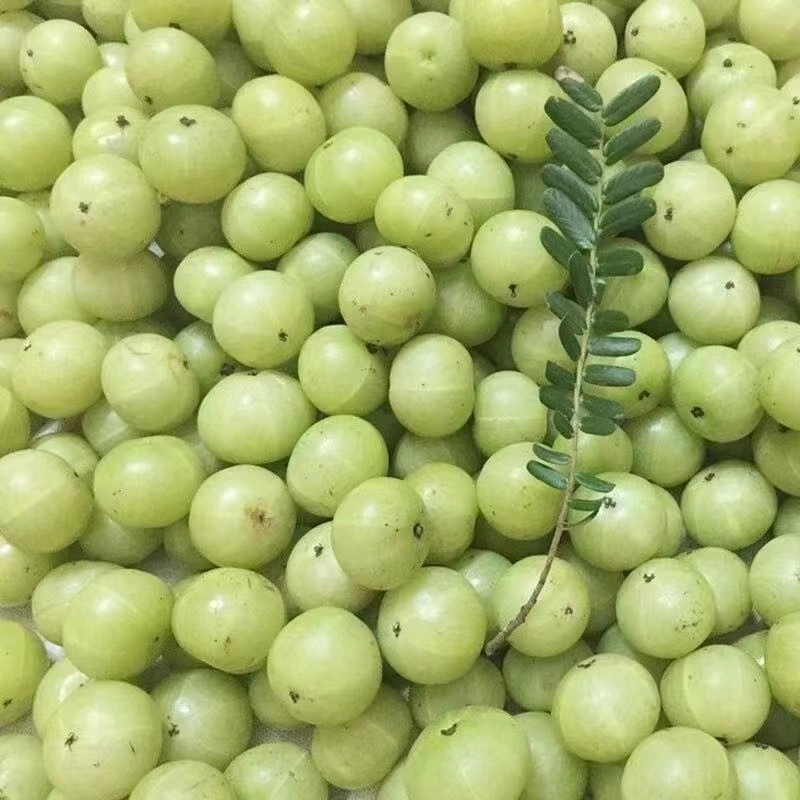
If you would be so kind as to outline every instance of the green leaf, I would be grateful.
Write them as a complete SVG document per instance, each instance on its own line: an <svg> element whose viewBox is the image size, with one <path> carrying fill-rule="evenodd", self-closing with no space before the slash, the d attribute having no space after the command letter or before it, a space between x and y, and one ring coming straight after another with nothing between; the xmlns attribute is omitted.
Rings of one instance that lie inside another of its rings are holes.
<svg viewBox="0 0 800 800"><path fill-rule="evenodd" d="M597 258L597 274L602 277L611 277L632 276L640 273L644 267L644 258L641 253L630 248L618 247L611 247L599 252Z"/></svg>
<svg viewBox="0 0 800 800"><path fill-rule="evenodd" d="M596 236L593 226L581 210L568 196L558 189L549 188L544 191L542 198L543 203L548 215L558 226L566 237L579 249L588 250L595 244Z"/></svg>
<svg viewBox="0 0 800 800"><path fill-rule="evenodd" d="M611 207L601 215L599 222L600 234L601 238L611 238L621 233L640 226L644 222L656 214L657 206L653 199L635 195Z"/></svg>
<svg viewBox="0 0 800 800"><path fill-rule="evenodd" d="M602 507L602 499L589 500L574 497L570 499L568 504L570 509L577 511L584 511L588 512L597 511Z"/></svg>
<svg viewBox="0 0 800 800"><path fill-rule="evenodd" d="M591 337L589 344L589 353L596 356L615 357L620 357L633 355L641 350L641 340L633 337L618 337L611 336L607 337Z"/></svg>
<svg viewBox="0 0 800 800"><path fill-rule="evenodd" d="M546 134L546 140L557 159L572 170L576 175L590 185L596 185L601 179L603 170L601 166L592 154L577 139L555 127Z"/></svg>
<svg viewBox="0 0 800 800"><path fill-rule="evenodd" d="M580 430L591 435L607 436L613 434L617 428L617 424L612 420L605 417L593 416L588 416L580 420Z"/></svg>
<svg viewBox="0 0 800 800"><path fill-rule="evenodd" d="M567 454L550 448L538 443L534 443L533 448L535 455L541 460L548 463L559 466L565 466L571 463L571 457Z"/></svg>
<svg viewBox="0 0 800 800"><path fill-rule="evenodd" d="M574 435L574 430L569 417L560 412L555 412L553 416L553 424L559 434L567 439L571 439Z"/></svg>
<svg viewBox="0 0 800 800"><path fill-rule="evenodd" d="M623 312L612 309L596 311L593 316L593 327L596 334L622 331L630 329L630 321L627 315Z"/></svg>
<svg viewBox="0 0 800 800"><path fill-rule="evenodd" d="M574 529L589 522L597 516L600 510L600 507L594 511L590 513L586 516L576 521L570 521L569 525L569 529Z"/></svg>
<svg viewBox="0 0 800 800"><path fill-rule="evenodd" d="M572 256L576 253L580 253L573 244L554 228L548 226L543 228L540 234L540 241L550 255L560 264L566 269L569 269Z"/></svg>
<svg viewBox="0 0 800 800"><path fill-rule="evenodd" d="M581 397L581 412L591 415L606 417L610 419L621 419L624 415L624 407L617 401L598 397L584 392Z"/></svg>
<svg viewBox="0 0 800 800"><path fill-rule="evenodd" d="M573 411L571 394L565 390L552 386L542 386L539 391L540 401L547 407L555 411L559 411L570 417Z"/></svg>
<svg viewBox="0 0 800 800"><path fill-rule="evenodd" d="M659 131L662 125L658 119L649 118L633 124L614 136L604 144L603 152L607 166L611 166L637 150L653 138Z"/></svg>
<svg viewBox="0 0 800 800"><path fill-rule="evenodd" d="M603 133L598 123L583 110L567 100L552 96L546 102L544 108L547 115L558 127L587 147L594 148L600 143Z"/></svg>
<svg viewBox="0 0 800 800"><path fill-rule="evenodd" d="M560 319L562 319L568 316L573 316L582 321L583 321L585 314L584 310L575 302L567 298L559 292L553 291L545 293L545 301L549 309Z"/></svg>
<svg viewBox="0 0 800 800"><path fill-rule="evenodd" d="M573 361L577 362L581 354L581 344L579 339L581 332L576 330L573 317L568 316L563 319L559 325L558 331L559 339L566 353Z"/></svg>
<svg viewBox="0 0 800 800"><path fill-rule="evenodd" d="M575 378L574 374L560 365L552 361L546 362L545 377L549 383L560 388L570 390L574 389L575 383Z"/></svg>
<svg viewBox="0 0 800 800"><path fill-rule="evenodd" d="M569 265L569 270L572 282L574 292L579 303L587 308L593 300L595 295L595 290L592 283L591 274L591 266L589 261L585 255L579 251L575 251Z"/></svg>
<svg viewBox="0 0 800 800"><path fill-rule="evenodd" d="M661 78L655 74L650 74L642 77L621 91L604 106L601 115L606 125L614 126L626 120L645 105L658 91L661 85Z"/></svg>
<svg viewBox="0 0 800 800"><path fill-rule="evenodd" d="M567 480L564 475L551 467L536 460L528 462L527 467L528 471L535 477L552 488L561 491L565 490L567 485Z"/></svg>
<svg viewBox="0 0 800 800"><path fill-rule="evenodd" d="M636 379L636 373L632 369L605 364L590 364L585 367L584 372L584 380L588 383L597 386L615 387L620 388L630 386L634 384Z"/></svg>
<svg viewBox="0 0 800 800"><path fill-rule="evenodd" d="M615 485L587 472L578 472L576 475L576 481L582 486L593 491L604 494L608 493L614 489Z"/></svg>
<svg viewBox="0 0 800 800"><path fill-rule="evenodd" d="M664 175L664 167L659 161L653 159L633 165L609 180L603 188L603 198L606 204L615 204L626 198L660 182Z"/></svg>
<svg viewBox="0 0 800 800"><path fill-rule="evenodd" d="M588 83L570 78L565 78L558 82L564 92L576 103L586 110L592 112L596 112L601 110L603 104L601 95L592 87Z"/></svg>
<svg viewBox="0 0 800 800"><path fill-rule="evenodd" d="M542 181L546 186L560 190L568 197L583 211L585 216L590 216L597 212L599 205L596 197L592 192L587 184L575 175L570 169L552 164L546 164L541 171Z"/></svg>

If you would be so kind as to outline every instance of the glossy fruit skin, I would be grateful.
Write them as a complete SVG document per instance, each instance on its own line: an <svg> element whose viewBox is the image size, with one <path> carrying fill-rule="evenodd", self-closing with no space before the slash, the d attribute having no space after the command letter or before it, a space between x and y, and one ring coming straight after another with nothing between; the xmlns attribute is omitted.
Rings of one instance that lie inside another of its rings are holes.
<svg viewBox="0 0 800 800"><path fill-rule="evenodd" d="M404 770L406 791L410 800L423 800L434 795L445 800L456 800L463 797L467 786L481 787L481 796L498 800L516 800L526 784L531 761L530 751L524 730L505 711L479 706L472 706L456 711L447 713L425 729L413 746ZM502 764L505 778L502 783L495 782L485 768L489 763Z"/></svg>
<svg viewBox="0 0 800 800"><path fill-rule="evenodd" d="M264 577L248 570L229 567L211 570L189 579L185 586L177 593L172 613L172 631L179 645L198 660L229 674L245 674L255 671L265 664L270 647L287 620L284 602L276 586Z"/></svg>
<svg viewBox="0 0 800 800"><path fill-rule="evenodd" d="M318 607L294 618L281 632L271 652L267 668L270 684L280 700L293 716L310 724L332 725L344 723L355 718L367 708L377 695L381 683L382 663L378 643L369 628L356 617L343 609Z"/></svg>

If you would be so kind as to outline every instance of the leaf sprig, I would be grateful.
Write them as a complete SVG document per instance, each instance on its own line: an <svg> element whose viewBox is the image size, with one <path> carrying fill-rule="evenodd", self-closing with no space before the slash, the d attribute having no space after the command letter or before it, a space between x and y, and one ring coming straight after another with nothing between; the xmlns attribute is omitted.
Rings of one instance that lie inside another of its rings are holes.
<svg viewBox="0 0 800 800"><path fill-rule="evenodd" d="M604 499L583 499L573 496L580 486L602 495L614 490L614 485L578 468L578 434L612 435L624 418L624 408L619 402L592 394L591 387L626 387L635 383L636 373L629 368L589 362L590 356L619 357L636 354L642 345L637 338L613 335L630 328L630 320L622 311L600 308L607 279L637 275L645 265L640 252L622 247L602 248L603 243L639 226L657 212L654 201L641 192L663 180L664 168L657 159L639 160L628 166L623 161L652 139L660 131L660 121L648 118L624 124L658 92L662 80L655 74L642 77L605 104L597 91L574 74L556 77L567 98L550 97L544 109L555 126L546 137L557 162L543 167L541 176L547 188L542 196L546 211L559 230L547 226L541 233L542 246L569 272L572 297L559 292L547 293L546 304L559 320L559 341L575 367L572 371L551 361L545 367L549 385L541 387L540 399L553 413L553 424L558 434L572 442L569 454L542 444L533 444L534 459L527 465L530 473L545 484L563 493L563 500L544 568L532 593L517 615L486 645L489 656L504 646L514 631L524 623L543 591L565 531L596 517Z"/></svg>

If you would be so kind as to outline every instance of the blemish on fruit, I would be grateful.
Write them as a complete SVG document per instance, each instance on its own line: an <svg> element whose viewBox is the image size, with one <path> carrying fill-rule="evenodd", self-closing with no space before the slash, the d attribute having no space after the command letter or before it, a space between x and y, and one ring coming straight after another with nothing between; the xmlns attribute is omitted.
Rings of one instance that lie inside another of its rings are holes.
<svg viewBox="0 0 800 800"><path fill-rule="evenodd" d="M413 534L415 538L419 539L423 536L424 532L424 528L421 523L416 523L413 528Z"/></svg>
<svg viewBox="0 0 800 800"><path fill-rule="evenodd" d="M319 557L323 554L324 550L324 546L320 544L316 544L313 549L315 557Z"/></svg>
<svg viewBox="0 0 800 800"><path fill-rule="evenodd" d="M655 574L653 573L644 573L643 578L644 582L648 584L652 582L655 578Z"/></svg>
<svg viewBox="0 0 800 800"><path fill-rule="evenodd" d="M73 746L78 740L79 737L73 732L70 732L66 738L64 743L65 747L71 751Z"/></svg>
<svg viewBox="0 0 800 800"><path fill-rule="evenodd" d="M289 697L292 703L296 704L299 700L300 699L300 695L296 692L292 690L292 691L289 692Z"/></svg>
<svg viewBox="0 0 800 800"><path fill-rule="evenodd" d="M456 732L458 727L458 723L454 723L453 725L448 728L444 729L440 731L442 735L448 737L454 735Z"/></svg>
<svg viewBox="0 0 800 800"><path fill-rule="evenodd" d="M395 638L398 638L400 634L402 629L400 624L399 622L395 622L392 627L392 633L394 634Z"/></svg>
<svg viewBox="0 0 800 800"><path fill-rule="evenodd" d="M696 406L691 409L692 416L696 418L700 418L704 417L705 413L703 409L698 406Z"/></svg>
<svg viewBox="0 0 800 800"><path fill-rule="evenodd" d="M185 127L189 128L196 124L197 124L197 120L186 116L184 116L179 119L179 123Z"/></svg>

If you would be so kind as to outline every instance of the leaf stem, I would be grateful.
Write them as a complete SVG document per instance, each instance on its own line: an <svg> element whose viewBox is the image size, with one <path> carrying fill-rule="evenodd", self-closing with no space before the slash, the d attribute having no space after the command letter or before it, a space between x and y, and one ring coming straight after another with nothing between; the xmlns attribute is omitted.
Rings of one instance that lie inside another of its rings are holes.
<svg viewBox="0 0 800 800"><path fill-rule="evenodd" d="M577 483L579 440L579 411L583 385L583 372L589 353L589 344L591 337L591 321L596 306L593 300L585 310L586 333L581 340L581 350L577 364L575 385L573 391L573 413L571 422L575 430L571 443L570 461L563 501L552 539L541 574L529 598L521 607L519 611L487 645L485 651L490 657L505 646L509 638L518 628L522 626L538 601L546 584L563 537L566 532L569 512L569 502L576 488ZM592 263L595 260L592 252Z"/></svg>

